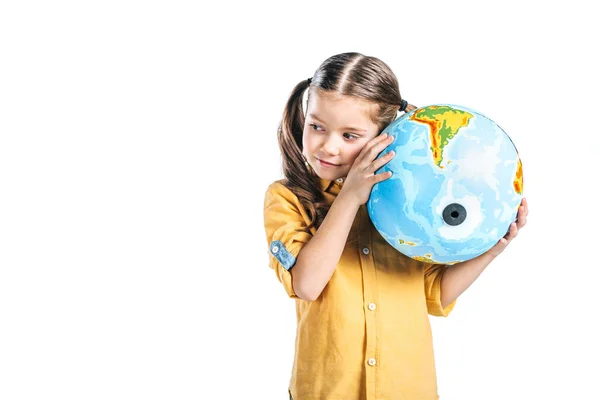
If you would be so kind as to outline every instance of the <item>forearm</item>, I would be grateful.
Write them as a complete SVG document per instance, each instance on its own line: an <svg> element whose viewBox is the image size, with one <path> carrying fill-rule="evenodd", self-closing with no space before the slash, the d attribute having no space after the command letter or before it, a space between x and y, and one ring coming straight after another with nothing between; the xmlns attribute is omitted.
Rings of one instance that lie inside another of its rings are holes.
<svg viewBox="0 0 600 400"><path fill-rule="evenodd" d="M323 222L309 242L304 245L297 258L296 263L291 269L293 287L297 296L305 300L313 301L319 296L329 281L338 263L345 246L346 241L359 206L347 198L340 194L333 203Z"/></svg>
<svg viewBox="0 0 600 400"><path fill-rule="evenodd" d="M460 296L480 275L483 271L491 262L496 257L488 253L484 253L476 258L460 263L448 267L443 276L441 282L441 303L444 308L450 304Z"/></svg>

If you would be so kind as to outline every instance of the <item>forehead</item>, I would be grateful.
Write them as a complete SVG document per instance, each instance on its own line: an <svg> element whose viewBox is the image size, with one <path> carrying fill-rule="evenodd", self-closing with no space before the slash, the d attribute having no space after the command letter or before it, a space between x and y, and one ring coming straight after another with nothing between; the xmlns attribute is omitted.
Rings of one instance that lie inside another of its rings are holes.
<svg viewBox="0 0 600 400"><path fill-rule="evenodd" d="M333 92L328 92L316 90L310 93L307 108L307 114L312 114L328 123L333 124L357 126L362 126L363 129L370 129L376 126L373 120L377 109L376 103L371 102L357 97L341 95Z"/></svg>

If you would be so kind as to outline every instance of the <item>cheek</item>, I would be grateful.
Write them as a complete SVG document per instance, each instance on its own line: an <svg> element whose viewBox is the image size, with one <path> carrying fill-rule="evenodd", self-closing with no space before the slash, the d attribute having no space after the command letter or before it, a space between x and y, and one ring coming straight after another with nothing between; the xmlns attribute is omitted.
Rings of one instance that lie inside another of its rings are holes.
<svg viewBox="0 0 600 400"><path fill-rule="evenodd" d="M348 149L347 153L348 157L349 160L353 161L357 158L361 151L363 147L356 146L352 146L352 148Z"/></svg>
<svg viewBox="0 0 600 400"><path fill-rule="evenodd" d="M303 149L311 149L315 144L315 137L309 131L305 129L303 133L302 139Z"/></svg>
<svg viewBox="0 0 600 400"><path fill-rule="evenodd" d="M307 134L306 129L303 130L302 139L302 148L305 149L309 146L308 145L309 138Z"/></svg>

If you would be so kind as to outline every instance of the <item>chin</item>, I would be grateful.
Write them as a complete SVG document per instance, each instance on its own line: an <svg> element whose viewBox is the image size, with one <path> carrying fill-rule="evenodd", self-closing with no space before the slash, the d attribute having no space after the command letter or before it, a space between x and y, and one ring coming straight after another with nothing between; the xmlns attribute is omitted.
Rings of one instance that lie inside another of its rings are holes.
<svg viewBox="0 0 600 400"><path fill-rule="evenodd" d="M310 163L312 169L317 176L321 179L331 181L335 180L341 177L345 177L344 171L340 171L340 166L332 168L328 168L322 167L319 163L319 161L315 160L315 164Z"/></svg>
<svg viewBox="0 0 600 400"><path fill-rule="evenodd" d="M329 172L318 171L317 174L321 179L331 181L335 180L341 177L343 177L342 176L338 174L334 174Z"/></svg>

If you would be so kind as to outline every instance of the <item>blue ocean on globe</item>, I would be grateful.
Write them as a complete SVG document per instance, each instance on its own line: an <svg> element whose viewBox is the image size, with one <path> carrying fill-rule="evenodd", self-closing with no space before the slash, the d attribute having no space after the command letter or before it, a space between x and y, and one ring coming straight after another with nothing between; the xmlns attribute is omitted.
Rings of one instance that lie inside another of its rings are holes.
<svg viewBox="0 0 600 400"><path fill-rule="evenodd" d="M388 243L405 255L429 263L453 264L475 258L490 249L504 236L516 216L522 198L523 186L522 164L515 146L508 136L495 122L474 110L456 105L441 104L421 107L398 118L383 131L394 137L394 141L378 156L381 157L392 150L396 153L393 159L376 172L392 171L392 177L373 186L367 205L368 213L375 227Z"/></svg>

